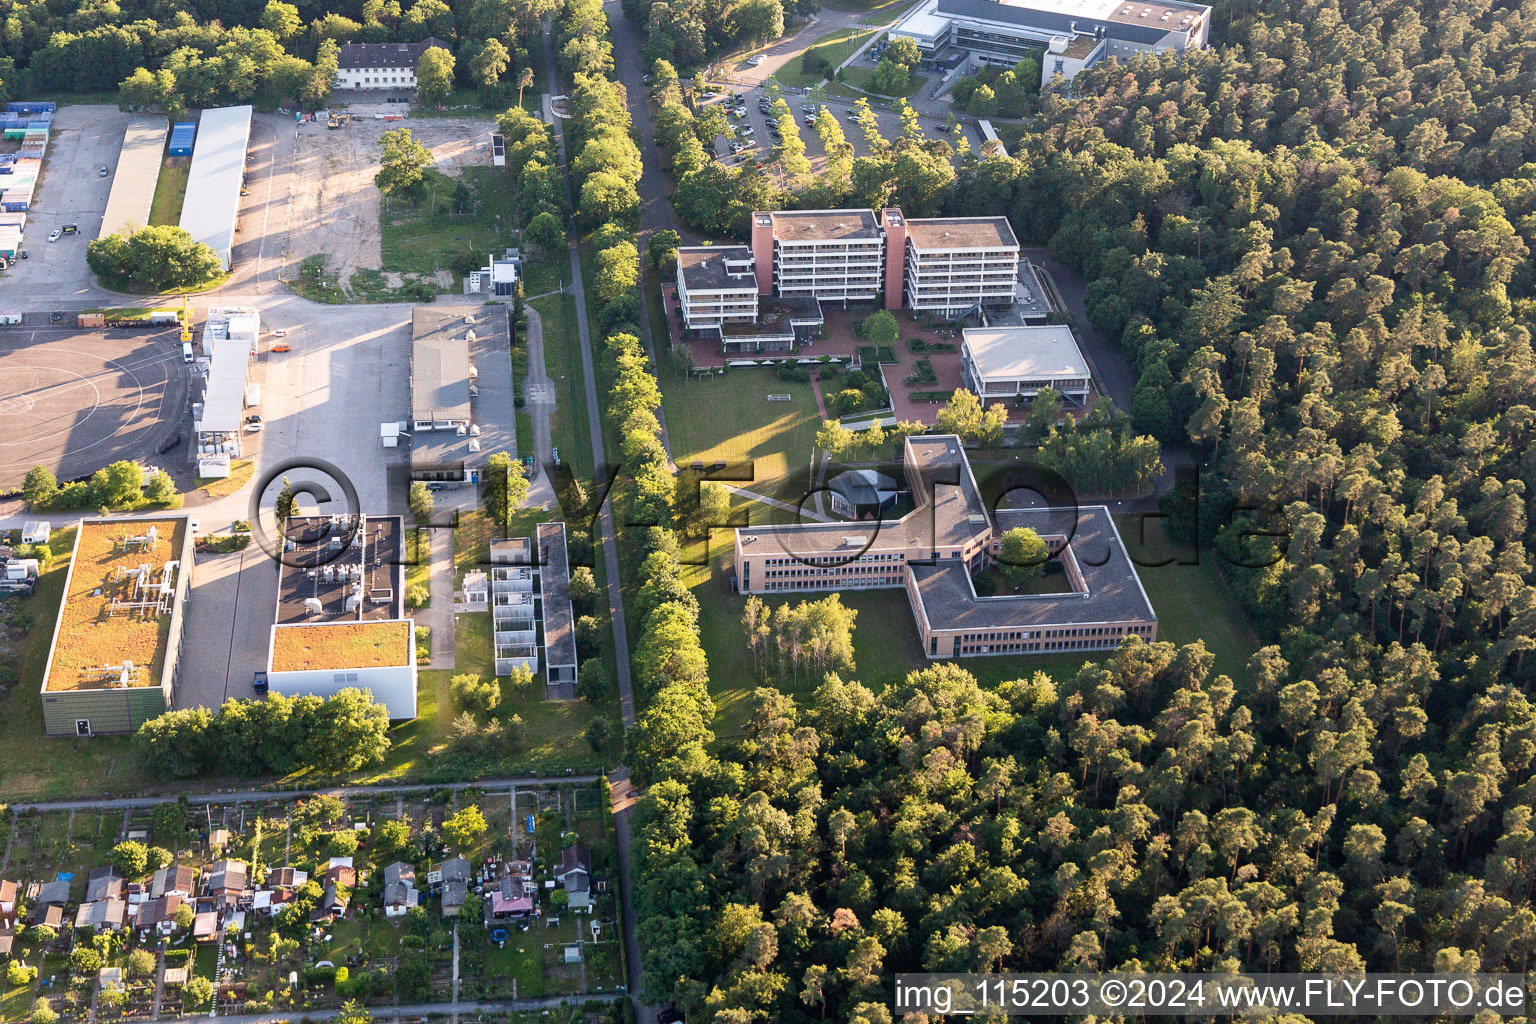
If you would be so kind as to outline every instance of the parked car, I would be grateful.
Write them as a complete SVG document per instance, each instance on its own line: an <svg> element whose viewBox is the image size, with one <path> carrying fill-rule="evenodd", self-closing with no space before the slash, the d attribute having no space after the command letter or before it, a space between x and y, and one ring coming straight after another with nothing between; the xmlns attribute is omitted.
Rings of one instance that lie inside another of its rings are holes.
<svg viewBox="0 0 1536 1024"><path fill-rule="evenodd" d="M755 67L761 65L765 59L764 55L761 54L757 54L748 59L747 64L750 66Z"/></svg>
<svg viewBox="0 0 1536 1024"><path fill-rule="evenodd" d="M272 332L274 337L286 337L289 333L288 329L277 329Z"/></svg>
<svg viewBox="0 0 1536 1024"><path fill-rule="evenodd" d="M162 454L171 451L180 446L183 439L180 434L175 434L166 440L158 449L157 454Z"/></svg>
<svg viewBox="0 0 1536 1024"><path fill-rule="evenodd" d="M57 323L61 322L63 318L62 313L54 312L51 317L51 323Z"/></svg>
<svg viewBox="0 0 1536 1024"><path fill-rule="evenodd" d="M29 259L28 251L24 249L18 251L18 255L20 259Z"/></svg>
<svg viewBox="0 0 1536 1024"><path fill-rule="evenodd" d="M805 103L800 106L803 113L817 114L818 107L813 103Z"/></svg>
<svg viewBox="0 0 1536 1024"><path fill-rule="evenodd" d="M813 114L807 114L804 118L804 123L810 127L814 127L818 118Z"/></svg>
<svg viewBox="0 0 1536 1024"><path fill-rule="evenodd" d="M263 428L263 422L260 415L252 415L246 417L244 421L244 427L247 432L260 432Z"/></svg>
<svg viewBox="0 0 1536 1024"><path fill-rule="evenodd" d="M269 681L267 671L259 670L254 673L253 682L253 689L258 696L264 696L268 693L269 687Z"/></svg>
<svg viewBox="0 0 1536 1024"><path fill-rule="evenodd" d="M59 240L62 234L62 230L55 228L48 236L48 242L55 242Z"/></svg>
<svg viewBox="0 0 1536 1024"><path fill-rule="evenodd" d="M739 154L746 148L744 144L738 141L732 141L730 144L730 149L733 154Z"/></svg>
<svg viewBox="0 0 1536 1024"><path fill-rule="evenodd" d="M753 127L749 124L744 124L739 126L738 126L736 130L739 135L746 136L751 136L755 133Z"/></svg>
<svg viewBox="0 0 1536 1024"><path fill-rule="evenodd" d="M109 174L109 170L106 165L102 165L99 170L99 177L107 177Z"/></svg>
<svg viewBox="0 0 1536 1024"><path fill-rule="evenodd" d="M275 344L271 347L271 351L275 353L286 353L291 350L291 346L287 342Z"/></svg>

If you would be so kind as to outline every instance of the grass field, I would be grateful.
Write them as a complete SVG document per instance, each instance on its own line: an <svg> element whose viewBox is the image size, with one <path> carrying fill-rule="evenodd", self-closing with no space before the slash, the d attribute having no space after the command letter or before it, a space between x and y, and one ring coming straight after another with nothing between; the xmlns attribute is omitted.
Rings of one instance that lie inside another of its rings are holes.
<svg viewBox="0 0 1536 1024"><path fill-rule="evenodd" d="M417 204L385 196L380 199L382 267L385 271L431 275L441 270L466 271L480 266L486 253L505 246L510 240L507 231L515 222L512 207L512 194L503 171L488 167L466 167L457 180L431 169L425 173L430 188ZM459 182L467 187L456 199Z"/></svg>
<svg viewBox="0 0 1536 1024"><path fill-rule="evenodd" d="M782 500L795 501L807 491L806 473L820 420L812 388L809 382L785 382L769 369L736 370L700 381L684 381L672 372L662 372L663 403L674 460L684 468L694 461L753 462L753 482L742 485ZM768 401L769 394L790 394L790 401Z"/></svg>
<svg viewBox="0 0 1536 1024"><path fill-rule="evenodd" d="M805 52L815 52L826 60L830 67L835 68L874 37L874 31L862 31L844 27L819 37L807 48ZM801 89L814 86L826 76L819 72L808 74L803 69L802 56L797 56L787 62L774 76L783 87Z"/></svg>
<svg viewBox="0 0 1536 1024"><path fill-rule="evenodd" d="M876 69L867 65L853 65L843 71L843 80L848 85L873 95L886 95L874 91L870 86L870 80ZM910 82L909 87L899 95L909 98L921 91L928 83L927 77L917 74L909 75Z"/></svg>
<svg viewBox="0 0 1536 1024"><path fill-rule="evenodd" d="M1240 681L1246 677L1246 661L1261 644L1216 570L1214 551L1205 550L1200 564L1139 565L1139 576L1157 614L1159 639L1181 644L1202 640L1215 658L1212 672L1227 674ZM1143 562L1156 562L1175 554L1163 535L1161 521L1147 520L1145 547L1139 543L1136 522L1132 517L1116 517L1121 536L1134 556Z"/></svg>
<svg viewBox="0 0 1536 1024"><path fill-rule="evenodd" d="M210 497L219 498L237 493L249 484L254 472L254 459L237 459L230 462L230 475L222 478L197 478L194 483L194 487L203 489Z"/></svg>
<svg viewBox="0 0 1536 1024"><path fill-rule="evenodd" d="M190 160L181 160L178 165L164 164L160 170L152 202L149 223L153 226L178 226L189 178Z"/></svg>
<svg viewBox="0 0 1536 1024"><path fill-rule="evenodd" d="M553 446L560 449L562 462L571 464L580 478L591 480L594 466L586 425L586 401L583 371L581 363L575 298L569 294L548 296L530 301L529 305L538 312L542 323L546 374L556 387L556 410L550 415Z"/></svg>

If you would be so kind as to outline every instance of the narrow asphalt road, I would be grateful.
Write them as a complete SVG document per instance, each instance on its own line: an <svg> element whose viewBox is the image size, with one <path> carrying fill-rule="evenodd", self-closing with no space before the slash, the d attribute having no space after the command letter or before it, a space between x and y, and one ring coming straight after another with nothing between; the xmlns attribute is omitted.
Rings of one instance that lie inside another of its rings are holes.
<svg viewBox="0 0 1536 1024"><path fill-rule="evenodd" d="M381 794L431 791L444 789L459 790L470 788L497 790L503 787L522 787L594 782L603 776L593 774L573 775L555 777L483 779L453 783L343 786L273 790L235 790L195 793L165 792L158 795L123 798L101 798L70 801L10 802L6 805L13 811L34 810L46 811L128 809L148 807L174 800L185 794L190 802L240 803L287 799L318 795L334 795L340 797L356 797Z"/></svg>
<svg viewBox="0 0 1536 1024"><path fill-rule="evenodd" d="M632 804L627 799L614 810L628 985L638 1024L655 1024L656 1012L640 1000L641 951L638 939L638 918L633 906L629 824ZM616 539L611 502L604 501L599 513L605 571L613 626L614 649L623 721L627 728L635 723L636 711L631 681L627 631L623 610ZM607 467L589 326L578 250L573 239L569 250L589 426L596 480L607 480ZM561 169L570 207L575 208L569 160L562 119L554 118ZM547 91L551 96L560 92L555 70L550 25L546 20L542 32L547 72ZM612 31L616 34L623 16L609 12ZM642 153L653 148L647 138L642 139ZM623 67L626 59L616 55L616 62ZM628 778L619 777L626 791Z"/></svg>

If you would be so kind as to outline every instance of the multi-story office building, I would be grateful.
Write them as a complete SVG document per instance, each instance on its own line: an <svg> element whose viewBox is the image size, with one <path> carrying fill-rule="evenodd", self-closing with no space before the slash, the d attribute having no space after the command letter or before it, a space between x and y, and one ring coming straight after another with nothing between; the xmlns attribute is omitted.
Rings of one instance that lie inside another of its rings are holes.
<svg viewBox="0 0 1536 1024"><path fill-rule="evenodd" d="M995 217L912 219L904 226L904 304L911 309L932 310L948 315L958 315L978 306L1005 306L1013 303L1018 283L1019 246L1007 218ZM887 210L885 216L887 224L900 229L900 210Z"/></svg>
<svg viewBox="0 0 1536 1024"><path fill-rule="evenodd" d="M1042 60L1042 86L1059 76L1069 81L1081 71L1111 57L1126 60L1140 53L1182 52L1207 45L1211 6L1178 0L925 0L890 33L909 36L916 42L927 64L947 64L957 56L992 65L1011 66L1027 56Z"/></svg>
<svg viewBox="0 0 1536 1024"><path fill-rule="evenodd" d="M915 308L957 317L980 306L996 307L1035 302L1032 292L1019 281L1019 245L1004 217L906 219L900 209L889 208L879 216L872 210L754 212L750 246L685 247L678 250L677 282L680 312L690 333L720 338L725 353L791 351L822 323L821 302L878 303L888 309Z"/></svg>
<svg viewBox="0 0 1536 1024"><path fill-rule="evenodd" d="M728 324L755 323L758 316L758 289L752 253L746 246L688 246L677 250L677 282L680 306L686 323L694 330Z"/></svg>
<svg viewBox="0 0 1536 1024"><path fill-rule="evenodd" d="M735 574L740 591L758 593L798 591L905 588L928 658L1111 649L1127 635L1155 641L1158 621L1107 507L988 509L957 436L909 436L904 445L903 472L917 507L899 520L870 523L817 523L740 528L735 531ZM1061 566L1068 592L979 596L972 578L999 559L1004 533L1016 527L1034 528Z"/></svg>
<svg viewBox="0 0 1536 1024"><path fill-rule="evenodd" d="M984 403L1022 399L1032 400L1042 388L1051 388L1079 405L1087 405L1090 387L1090 371L1070 329L1063 325L966 328L962 333L963 376L966 387L976 393Z"/></svg>
<svg viewBox="0 0 1536 1024"><path fill-rule="evenodd" d="M876 301L882 294L886 254L886 237L872 209L753 213L751 240L759 292L789 298L814 298L820 301Z"/></svg>

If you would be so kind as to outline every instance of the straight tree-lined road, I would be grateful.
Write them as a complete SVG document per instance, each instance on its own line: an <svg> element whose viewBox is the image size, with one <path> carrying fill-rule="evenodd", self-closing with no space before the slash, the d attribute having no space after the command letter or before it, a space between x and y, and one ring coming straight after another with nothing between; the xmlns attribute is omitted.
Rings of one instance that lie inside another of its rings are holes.
<svg viewBox="0 0 1536 1024"><path fill-rule="evenodd" d="M599 512L602 547L612 619L615 660L624 726L634 725L636 713L631 681L627 633L623 610L616 539L611 502L604 500ZM655 1024L655 1011L640 1002L641 952L637 936L638 920L629 895L632 891L629 822L633 804L627 798L614 812L620 887L620 905L624 931L628 987L639 1024ZM568 251L571 267L589 427L596 480L607 481L608 475L591 342L578 248L573 238ZM570 160L561 118L553 117L562 176L570 207L575 210L575 199L570 178ZM556 75L550 23L546 21L541 29L547 76L547 95L554 96L561 92ZM614 776L613 784L628 791L627 776ZM614 33L623 17L609 13ZM651 150L647 134L641 150Z"/></svg>

